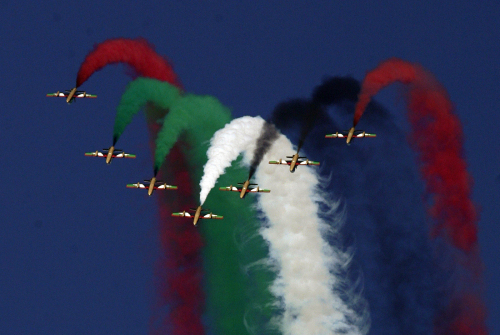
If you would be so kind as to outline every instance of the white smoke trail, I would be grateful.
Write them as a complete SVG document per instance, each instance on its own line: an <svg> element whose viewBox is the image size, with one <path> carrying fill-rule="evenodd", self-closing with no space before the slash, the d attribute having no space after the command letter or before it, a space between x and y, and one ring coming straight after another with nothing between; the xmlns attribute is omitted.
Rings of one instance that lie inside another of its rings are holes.
<svg viewBox="0 0 500 335"><path fill-rule="evenodd" d="M342 221L337 206L329 200L321 190L318 175L308 166L299 166L293 175L285 166L268 164L268 160L275 160L294 153L293 145L284 135L280 135L270 148L256 171L255 178L260 187L271 189L271 193L258 196L258 205L265 217L267 224L259 231L269 244L270 254L270 262L277 271L277 278L270 288L271 292L279 299L284 314L275 321L284 334L290 335L367 334L370 319L363 299L354 295L343 278L350 259L349 255L329 245L325 238L327 234L332 232L332 227L319 216L328 213L329 221ZM200 199L202 204L218 178L231 163L241 152L245 153L244 162L249 165L255 150L256 143L265 122L261 117L246 117L236 119L214 134L207 154L209 159L204 168L204 175L200 183L201 189ZM320 213L319 203L327 207L326 212ZM358 313L352 306L363 306Z"/></svg>
<svg viewBox="0 0 500 335"><path fill-rule="evenodd" d="M349 255L329 245L324 236L331 230L331 226L319 217L319 203L325 204L332 222L342 219L336 204L328 200L320 189L318 177L311 167L299 166L293 175L285 166L267 164L269 160L275 160L294 153L292 143L282 134L274 143L254 175L259 186L271 189L271 193L259 197L258 205L267 218L267 226L261 229L261 233L270 246L270 258L279 269L277 278L271 287L272 293L281 299L284 309L284 314L279 322L284 334L367 334L369 326L369 319L367 307L362 298L351 295L342 274L346 271L350 259ZM255 146L247 149L245 161L250 161ZM357 312L349 306L362 305L362 310Z"/></svg>
<svg viewBox="0 0 500 335"><path fill-rule="evenodd" d="M259 135L265 121L259 117L254 117L246 116L234 120L221 129L215 132L210 142L211 145L207 152L208 160L204 167L204 173L200 183L201 190L200 193L200 202L202 206L210 191L215 185L216 181L226 168L230 166L232 161L236 159L248 146L255 142Z"/></svg>

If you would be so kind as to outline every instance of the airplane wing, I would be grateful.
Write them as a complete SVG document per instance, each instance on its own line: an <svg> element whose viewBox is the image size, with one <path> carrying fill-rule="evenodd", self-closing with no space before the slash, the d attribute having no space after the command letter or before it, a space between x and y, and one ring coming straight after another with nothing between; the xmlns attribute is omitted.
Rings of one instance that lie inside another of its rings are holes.
<svg viewBox="0 0 500 335"><path fill-rule="evenodd" d="M342 133L337 132L333 134L329 134L325 135L325 138L346 138L347 136L347 134L344 134Z"/></svg>
<svg viewBox="0 0 500 335"><path fill-rule="evenodd" d="M94 152L85 153L85 156L96 157L96 156L101 157L105 157L105 156L102 152L96 151Z"/></svg>
<svg viewBox="0 0 500 335"><path fill-rule="evenodd" d="M320 162L306 160L304 161L297 162L298 165L313 165L315 166L320 165Z"/></svg>
<svg viewBox="0 0 500 335"><path fill-rule="evenodd" d="M228 191L241 192L242 188L238 188L233 186L229 186L227 187L220 187L219 190L222 191Z"/></svg>
<svg viewBox="0 0 500 335"><path fill-rule="evenodd" d="M64 94L64 93L57 91L59 92L46 94L46 97L65 97L69 94Z"/></svg>
<svg viewBox="0 0 500 335"><path fill-rule="evenodd" d="M190 213L186 212L175 212L177 213L172 213L171 217L172 216L177 217L186 217L190 218L193 217Z"/></svg>
<svg viewBox="0 0 500 335"><path fill-rule="evenodd" d="M123 153L119 153L115 155L114 153L112 156L114 158L134 158L135 160L136 156L136 155L131 154L127 154L122 152Z"/></svg>
<svg viewBox="0 0 500 335"><path fill-rule="evenodd" d="M129 188L139 188L143 189L148 188L148 187L141 183L137 183L135 184L127 184L126 187Z"/></svg>
<svg viewBox="0 0 500 335"><path fill-rule="evenodd" d="M303 161L302 161L296 164L305 165L319 165L319 162L318 162L307 160Z"/></svg>
<svg viewBox="0 0 500 335"><path fill-rule="evenodd" d="M162 184L157 186L155 184L154 189L162 189L175 190L179 187L171 185L168 185L165 183Z"/></svg>
<svg viewBox="0 0 500 335"><path fill-rule="evenodd" d="M76 98L97 98L97 95L87 94L86 92L82 92L78 91L74 96Z"/></svg>
<svg viewBox="0 0 500 335"><path fill-rule="evenodd" d="M281 159L277 161L269 161L269 164L276 164L291 165L291 161L289 160L283 160Z"/></svg>
<svg viewBox="0 0 500 335"><path fill-rule="evenodd" d="M270 193L270 190L266 189L253 188L251 189L247 189L247 192L257 192Z"/></svg>
<svg viewBox="0 0 500 335"><path fill-rule="evenodd" d="M223 219L223 216L221 216L214 214L208 213L210 214L200 215L200 217L198 218L203 219Z"/></svg>

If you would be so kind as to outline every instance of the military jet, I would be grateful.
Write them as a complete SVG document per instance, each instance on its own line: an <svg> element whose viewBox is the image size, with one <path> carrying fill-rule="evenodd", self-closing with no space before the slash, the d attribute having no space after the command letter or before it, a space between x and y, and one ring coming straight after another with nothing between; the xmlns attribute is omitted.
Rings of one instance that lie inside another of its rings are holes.
<svg viewBox="0 0 500 335"><path fill-rule="evenodd" d="M290 165L290 172L295 172L296 167L300 165L312 165L316 166L321 164L320 163L315 161L311 161L304 157L299 156L298 152L292 156L285 156L288 158L284 160L282 159L281 159L277 161L269 161L269 164L277 164Z"/></svg>
<svg viewBox="0 0 500 335"><path fill-rule="evenodd" d="M113 158L136 158L136 155L124 153L123 150L119 149L115 149L113 145L109 148L105 149L104 148L102 152L97 151L93 152L85 153L85 156L94 157L106 157L106 164L110 164Z"/></svg>
<svg viewBox="0 0 500 335"><path fill-rule="evenodd" d="M250 183L249 179L243 183L238 183L238 185L243 185L237 187L231 185L227 187L220 187L219 190L222 191L227 191L240 192L240 198L243 199L246 195L247 193L254 192L260 192L269 193L270 191L271 190L264 189L260 189L257 184L250 184ZM250 187L249 189L249 186L258 186L256 187Z"/></svg>
<svg viewBox="0 0 500 335"><path fill-rule="evenodd" d="M349 146L352 139L353 138L372 137L376 137L376 134L371 134L361 130L355 131L355 130L354 126L348 131L343 131L332 134L325 135L325 138L347 138L346 142Z"/></svg>
<svg viewBox="0 0 500 335"><path fill-rule="evenodd" d="M75 102L75 98L97 98L97 95L95 95L89 94L84 91L77 91L76 87L71 90L66 90L63 92L58 91L55 93L50 93L45 96L48 97L66 97L66 103L71 104L74 100Z"/></svg>
<svg viewBox="0 0 500 335"><path fill-rule="evenodd" d="M199 206L195 209L196 208L190 208L190 211L196 211L193 213L195 214L184 211L182 212L172 213L172 216L177 217L193 218L193 225L196 226L198 222L199 219L223 219L223 216L216 215L211 212L209 212L209 209L204 209L203 210L201 206Z"/></svg>
<svg viewBox="0 0 500 335"><path fill-rule="evenodd" d="M177 186L168 185L165 183L161 181L157 181L155 176L149 180L144 180L144 182L143 183L129 184L126 185L127 188L135 188L148 189L148 195L150 196L152 195L154 190L160 189L160 190L164 189L169 190L176 190Z"/></svg>

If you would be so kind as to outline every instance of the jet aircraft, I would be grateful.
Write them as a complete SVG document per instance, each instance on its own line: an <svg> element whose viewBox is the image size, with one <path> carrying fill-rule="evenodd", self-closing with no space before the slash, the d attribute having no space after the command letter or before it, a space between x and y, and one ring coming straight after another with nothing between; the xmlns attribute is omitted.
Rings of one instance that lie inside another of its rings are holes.
<svg viewBox="0 0 500 335"><path fill-rule="evenodd" d="M199 205L196 209L194 208L190 208L190 211L195 211L195 213L193 214L185 211L181 212L172 213L172 216L176 217L180 217L193 218L193 225L196 226L198 222L199 219L223 219L223 216L216 215L211 212L209 212L209 209L204 209L200 206Z"/></svg>
<svg viewBox="0 0 500 335"><path fill-rule="evenodd" d="M177 189L177 186L168 185L165 183L161 181L157 181L155 176L152 179L148 180L144 180L144 182L143 183L129 184L126 185L127 188L135 188L148 189L148 195L150 196L152 195L154 190L160 189L175 190Z"/></svg>
<svg viewBox="0 0 500 335"><path fill-rule="evenodd" d="M343 131L332 134L325 135L325 138L347 138L346 142L349 146L353 136L354 138L371 137L376 137L376 134L371 134L361 130L355 131L355 130L354 126L348 131Z"/></svg>
<svg viewBox="0 0 500 335"><path fill-rule="evenodd" d="M66 103L71 104L74 100L75 102L75 98L97 98L97 95L88 94L84 91L78 91L77 92L76 87L71 90L66 90L63 92L58 91L55 93L50 93L45 96L48 97L66 97Z"/></svg>
<svg viewBox="0 0 500 335"><path fill-rule="evenodd" d="M243 185L236 187L231 185L227 187L220 187L219 190L222 191L227 191L240 192L240 198L243 199L247 193L254 192L260 192L269 193L270 191L271 190L264 189L260 189L257 184L250 184L250 183L249 179L243 183L238 183L238 185ZM250 187L249 189L249 186L258 186L256 187Z"/></svg>
<svg viewBox="0 0 500 335"><path fill-rule="evenodd" d="M298 152L292 156L285 156L288 158L285 160L281 159L277 161L269 161L269 164L277 164L290 165L290 172L295 172L296 167L300 165L316 165L314 166L320 165L320 163L315 161L311 161L309 160L305 157L300 157Z"/></svg>
<svg viewBox="0 0 500 335"><path fill-rule="evenodd" d="M103 149L102 153L98 151L93 152L85 153L85 156L96 157L106 157L106 164L110 164L113 158L136 158L136 155L124 153L123 150L119 149L115 149L113 145L111 147L107 149Z"/></svg>

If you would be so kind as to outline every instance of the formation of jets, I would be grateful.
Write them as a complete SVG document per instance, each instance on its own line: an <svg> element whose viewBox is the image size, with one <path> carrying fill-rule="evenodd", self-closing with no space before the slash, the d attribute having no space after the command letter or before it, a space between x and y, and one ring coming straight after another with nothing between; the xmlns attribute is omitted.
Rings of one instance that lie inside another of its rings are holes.
<svg viewBox="0 0 500 335"><path fill-rule="evenodd" d="M243 185L240 187L241 186L236 187L231 185L227 187L220 187L219 190L222 191L228 191L239 192L240 194L240 198L243 199L246 195L247 193L256 192L260 192L269 193L270 191L271 190L264 189L260 189L257 184L250 184L250 180L248 180L243 183L238 183L238 185ZM258 186L256 187L250 187L249 189L249 186Z"/></svg>
<svg viewBox="0 0 500 335"><path fill-rule="evenodd" d="M150 196L152 195L154 190L159 190L157 189L164 190L162 189L169 190L177 190L177 186L169 185L164 182L156 180L156 177L154 177L149 180L144 180L143 184L139 182L135 184L127 184L126 187L129 188L135 188L148 189L148 195Z"/></svg>
<svg viewBox="0 0 500 335"><path fill-rule="evenodd" d="M347 138L346 142L349 146L352 139L353 138L374 137L376 137L376 134L371 134L361 130L356 131L354 127L353 127L348 131L343 131L325 135L325 138Z"/></svg>
<svg viewBox="0 0 500 335"><path fill-rule="evenodd" d="M190 208L191 213L187 211L172 213L172 217L177 217L192 218L194 227L198 223L199 219L223 219L223 217L212 213L210 211L199 206L196 208ZM153 177L152 179L146 180L142 183L130 184L125 185L128 188L139 188L148 190L148 195L151 196L155 190L176 190L177 186L170 185ZM106 158L106 164L110 164L113 158L136 158L136 155L126 153L120 149L116 149L112 146L101 151L85 153L85 156ZM280 159L277 161L269 161L269 164L281 164L290 166L290 172L294 172L298 165L310 165L317 166L321 164L315 161L311 161L305 157L300 156L298 151L292 156L286 156L286 159ZM259 192L266 193L271 191L267 189L260 189L257 184L251 184L249 179L242 183L238 183L237 186L220 187L219 190L224 191L239 192L241 200L249 193ZM376 137L376 134L371 134L361 130L356 131L354 126L347 131L342 131L325 135L325 138L346 138L346 142L349 146L352 138ZM96 98L96 95L88 94L84 91L77 91L76 87L71 90L47 94L46 97L65 97L68 104L72 103L77 98Z"/></svg>
<svg viewBox="0 0 500 335"><path fill-rule="evenodd" d="M195 227L199 219L223 219L223 216L221 216L214 214L208 209L204 209L200 206L199 205L196 209L194 208L190 208L190 211L194 211L194 214L184 211L182 212L172 213L172 217L176 217L193 218L193 224Z"/></svg>
<svg viewBox="0 0 500 335"><path fill-rule="evenodd" d="M113 158L136 158L136 155L124 153L123 150L119 149L115 149L113 145L109 148L105 149L104 148L102 152L98 151L93 152L85 153L85 156L96 157L105 157L106 159L106 164L110 164Z"/></svg>
<svg viewBox="0 0 500 335"><path fill-rule="evenodd" d="M75 98L97 98L97 95L95 95L89 94L84 91L77 91L76 87L71 90L66 90L63 92L58 91L55 93L50 93L45 96L48 97L66 97L66 103L71 104L74 100L75 102Z"/></svg>

